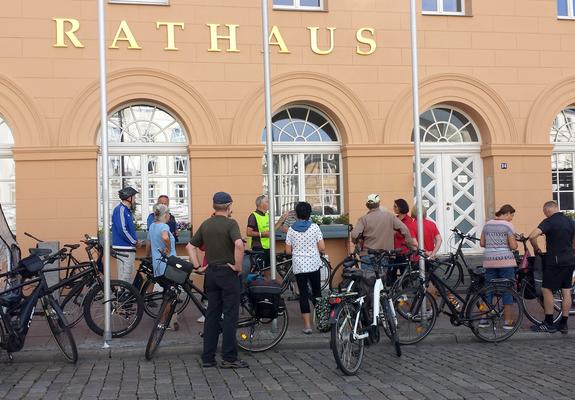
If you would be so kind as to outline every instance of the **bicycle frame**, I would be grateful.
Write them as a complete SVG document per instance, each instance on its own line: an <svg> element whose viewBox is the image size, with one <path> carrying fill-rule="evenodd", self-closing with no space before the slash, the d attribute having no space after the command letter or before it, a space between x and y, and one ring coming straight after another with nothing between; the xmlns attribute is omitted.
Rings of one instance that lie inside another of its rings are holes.
<svg viewBox="0 0 575 400"><path fill-rule="evenodd" d="M378 326L379 321L378 321L380 313L380 303L379 301L381 292L384 290L384 285L381 276L377 272L377 278L374 285L373 290L373 297L372 312L373 316L371 326ZM354 340L360 340L369 337L369 332L367 331L359 335L357 331L360 315L360 311L356 315L356 319L354 323L354 327L353 336ZM365 301L365 296L360 296L355 302L359 304L360 309L362 309Z"/></svg>

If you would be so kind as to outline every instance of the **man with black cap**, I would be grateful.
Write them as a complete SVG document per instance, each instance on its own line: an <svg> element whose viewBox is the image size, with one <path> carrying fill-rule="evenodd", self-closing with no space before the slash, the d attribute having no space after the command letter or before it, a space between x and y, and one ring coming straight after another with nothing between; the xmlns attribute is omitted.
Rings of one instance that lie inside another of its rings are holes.
<svg viewBox="0 0 575 400"><path fill-rule="evenodd" d="M132 213L135 209L135 197L139 192L135 189L131 187L125 187L117 192L121 201L114 209L112 215L112 248L118 252L121 256L117 258L118 279L132 283L134 275L134 266L136 251L136 247L141 247L144 242L138 241Z"/></svg>
<svg viewBox="0 0 575 400"><path fill-rule="evenodd" d="M206 249L207 267L202 268L206 270L205 279L205 289L208 300L208 307L203 331L204 344L202 356L202 367L216 367L215 355L219 338L219 331L221 326L223 339L221 368L246 368L248 364L238 358L236 336L236 331L239 313L240 299L240 280L238 275L241 271L244 247L239 227L236 221L230 218L231 214L232 198L227 192L216 192L213 197L214 215L202 223L186 247L191 261L196 266L200 265L197 250L201 245Z"/></svg>

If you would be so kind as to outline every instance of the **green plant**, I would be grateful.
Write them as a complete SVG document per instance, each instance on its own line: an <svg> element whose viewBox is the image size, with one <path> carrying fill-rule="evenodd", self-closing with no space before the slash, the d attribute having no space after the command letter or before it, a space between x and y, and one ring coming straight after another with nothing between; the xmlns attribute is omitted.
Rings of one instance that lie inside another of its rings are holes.
<svg viewBox="0 0 575 400"><path fill-rule="evenodd" d="M339 216L335 218L334 217L333 223L337 224L341 224L348 225L349 223L349 215L347 214L343 214Z"/></svg>
<svg viewBox="0 0 575 400"><path fill-rule="evenodd" d="M311 215L311 221L316 224L321 224L321 221L322 219L320 215Z"/></svg>
<svg viewBox="0 0 575 400"><path fill-rule="evenodd" d="M572 219L575 219L575 211L564 211L563 214Z"/></svg>
<svg viewBox="0 0 575 400"><path fill-rule="evenodd" d="M325 216L321 218L321 223L324 225L330 225L333 221L333 219L332 218L328 216Z"/></svg>

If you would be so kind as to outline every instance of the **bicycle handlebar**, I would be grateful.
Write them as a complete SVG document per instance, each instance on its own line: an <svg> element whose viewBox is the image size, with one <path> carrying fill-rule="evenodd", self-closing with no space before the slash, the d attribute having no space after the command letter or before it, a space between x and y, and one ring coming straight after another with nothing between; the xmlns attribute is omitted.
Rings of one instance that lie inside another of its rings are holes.
<svg viewBox="0 0 575 400"><path fill-rule="evenodd" d="M38 242L43 242L43 240L39 239L31 234L27 232L24 232L24 236L25 235L37 241Z"/></svg>
<svg viewBox="0 0 575 400"><path fill-rule="evenodd" d="M458 235L460 238L469 240L474 241L479 241L480 239L476 237L471 235L465 234L458 229L456 228L452 228L451 231Z"/></svg>

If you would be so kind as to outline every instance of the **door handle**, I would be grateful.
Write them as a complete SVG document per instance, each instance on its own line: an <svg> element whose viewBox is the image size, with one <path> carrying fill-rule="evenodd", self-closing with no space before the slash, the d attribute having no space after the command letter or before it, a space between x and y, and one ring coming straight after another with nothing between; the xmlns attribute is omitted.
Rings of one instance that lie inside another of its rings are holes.
<svg viewBox="0 0 575 400"><path fill-rule="evenodd" d="M446 206L450 206L453 204L449 202L448 203L447 201Z"/></svg>

